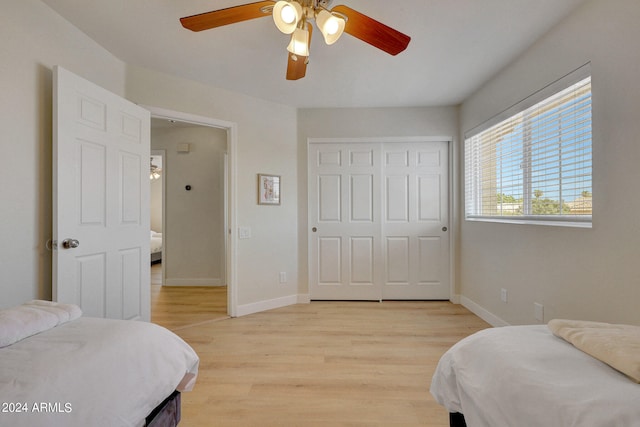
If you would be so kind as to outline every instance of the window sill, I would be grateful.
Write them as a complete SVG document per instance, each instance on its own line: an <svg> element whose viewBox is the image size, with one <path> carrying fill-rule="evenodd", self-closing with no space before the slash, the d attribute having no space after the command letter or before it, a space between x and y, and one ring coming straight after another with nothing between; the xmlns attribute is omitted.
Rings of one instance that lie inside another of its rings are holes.
<svg viewBox="0 0 640 427"><path fill-rule="evenodd" d="M516 219L515 218L495 217L466 217L465 220L471 222L486 222L499 223L523 225L539 225L560 227L581 228L592 229L592 221L590 215L589 217L585 217L580 220L576 220L572 218L562 219L558 218L553 220L545 218L533 217L524 217Z"/></svg>

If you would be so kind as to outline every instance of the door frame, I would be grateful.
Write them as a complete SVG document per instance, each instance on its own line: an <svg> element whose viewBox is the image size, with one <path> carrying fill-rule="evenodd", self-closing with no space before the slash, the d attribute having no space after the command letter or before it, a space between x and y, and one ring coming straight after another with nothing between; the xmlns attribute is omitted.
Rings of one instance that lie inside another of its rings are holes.
<svg viewBox="0 0 640 427"><path fill-rule="evenodd" d="M455 244L457 231L457 216L454 209L457 205L455 187L458 183L455 179L457 171L454 160L455 149L454 138L450 136L406 136L402 137L349 137L341 138L337 137L321 138L317 138L311 137L307 138L307 156L306 165L309 165L310 147L311 144L348 144L371 143L414 143L443 142L447 143L448 151L448 225L449 231L447 234L449 241L449 275L450 279L449 288L449 300L453 303L459 303L459 296L455 291L456 286L455 267L455 256L457 249ZM311 232L309 226L310 222L310 192L307 190L307 254L311 255ZM308 276L307 283L310 284L312 279L311 274L312 269L310 264L315 261L307 255L307 268ZM307 168L307 184L310 179L308 166ZM311 289L309 289L309 297L311 297Z"/></svg>
<svg viewBox="0 0 640 427"><path fill-rule="evenodd" d="M236 228L237 218L237 185L235 177L236 173L237 145L238 128L237 123L162 108L153 106L141 105L145 109L149 110L152 118L172 120L226 130L227 134L227 159L225 197L227 204L225 211L226 220L226 263L225 272L227 288L227 314L231 317L237 317L237 235L231 231Z"/></svg>
<svg viewBox="0 0 640 427"><path fill-rule="evenodd" d="M162 156L162 171L160 179L161 179L161 193L162 201L161 206L162 214L161 227L164 234L164 230L166 229L166 225L165 221L166 217L165 213L166 211L166 178L165 180L167 166L166 168L166 150L162 149L156 150L151 149L150 152L151 156ZM164 286L165 284L165 267L166 263L161 261L161 285ZM164 262L165 256L165 249L164 251L165 243L165 238L163 233L163 239L162 249L161 252L162 253L161 258Z"/></svg>

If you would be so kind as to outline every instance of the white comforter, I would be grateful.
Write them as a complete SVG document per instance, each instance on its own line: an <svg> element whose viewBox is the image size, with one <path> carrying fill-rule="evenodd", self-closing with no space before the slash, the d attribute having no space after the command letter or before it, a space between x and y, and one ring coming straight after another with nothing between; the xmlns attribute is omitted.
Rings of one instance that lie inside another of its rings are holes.
<svg viewBox="0 0 640 427"><path fill-rule="evenodd" d="M150 253L154 253L161 252L163 247L163 237L162 233L157 233L152 231L151 233L150 242Z"/></svg>
<svg viewBox="0 0 640 427"><path fill-rule="evenodd" d="M431 384L431 394L450 412L462 412L469 427L551 427L635 427L640 426L640 386L622 374L552 334L545 325L494 328L485 330L462 340L445 353L439 363Z"/></svg>
<svg viewBox="0 0 640 427"><path fill-rule="evenodd" d="M175 390L190 391L194 386L199 360L194 350L175 334L157 325L142 322L87 318L79 318L0 349L0 425L16 427L49 426L140 426L151 411Z"/></svg>

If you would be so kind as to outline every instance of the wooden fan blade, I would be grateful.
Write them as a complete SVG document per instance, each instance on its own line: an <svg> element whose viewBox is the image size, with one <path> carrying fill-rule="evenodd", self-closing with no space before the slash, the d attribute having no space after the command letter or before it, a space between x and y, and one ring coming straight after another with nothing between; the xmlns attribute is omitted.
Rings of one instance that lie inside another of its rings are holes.
<svg viewBox="0 0 640 427"><path fill-rule="evenodd" d="M185 17L179 19L183 27L196 32L244 21L272 15L271 14L271 9L275 2L273 1L259 1L242 5Z"/></svg>
<svg viewBox="0 0 640 427"><path fill-rule="evenodd" d="M305 77L309 57L301 56L288 52L288 62L286 78L288 80L298 80ZM313 30L310 24L307 28L309 32L309 39L308 43L310 47Z"/></svg>
<svg viewBox="0 0 640 427"><path fill-rule="evenodd" d="M308 57L301 56L297 56L289 52L288 55L288 62L286 78L288 80L297 80L302 78L306 75L306 71L308 59Z"/></svg>
<svg viewBox="0 0 640 427"><path fill-rule="evenodd" d="M332 11L344 15L348 18L345 27L345 32L367 43L392 55L396 55L406 49L411 39L410 37L367 16L344 5L340 5L333 8Z"/></svg>

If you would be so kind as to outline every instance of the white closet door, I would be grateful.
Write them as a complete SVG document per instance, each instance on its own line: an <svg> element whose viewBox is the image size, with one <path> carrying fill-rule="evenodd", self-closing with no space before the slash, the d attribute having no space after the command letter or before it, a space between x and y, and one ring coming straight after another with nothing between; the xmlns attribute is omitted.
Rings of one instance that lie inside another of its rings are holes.
<svg viewBox="0 0 640 427"><path fill-rule="evenodd" d="M450 295L448 208L448 147L446 142L430 142L426 143L388 144L383 147L383 168L384 172L383 199L383 237L385 268L382 299L449 299Z"/></svg>
<svg viewBox="0 0 640 427"><path fill-rule="evenodd" d="M309 170L310 260L310 268L313 279L310 290L313 300L379 300L381 295L382 257L380 226L380 146L376 144L310 144Z"/></svg>
<svg viewBox="0 0 640 427"><path fill-rule="evenodd" d="M323 143L309 143L309 220L310 298L316 300L449 299L450 289L449 275L448 200L448 147L446 142L384 143Z"/></svg>

